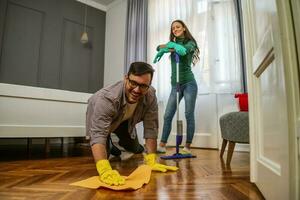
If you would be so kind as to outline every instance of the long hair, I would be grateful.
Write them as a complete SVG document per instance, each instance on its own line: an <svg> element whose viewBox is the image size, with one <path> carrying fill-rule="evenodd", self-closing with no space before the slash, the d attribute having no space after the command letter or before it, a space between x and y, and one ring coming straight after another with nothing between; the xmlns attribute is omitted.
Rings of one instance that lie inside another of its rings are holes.
<svg viewBox="0 0 300 200"><path fill-rule="evenodd" d="M184 39L185 37L184 43L190 40L192 40L196 45L196 47L193 54L192 61L193 65L194 65L200 60L199 53L200 55L200 51L199 49L196 41L185 24L182 20L174 20L171 24L170 36L169 37L170 41L174 42L176 38L177 37L173 34L172 29L172 27L173 23L177 22L181 24L185 30L184 33Z"/></svg>

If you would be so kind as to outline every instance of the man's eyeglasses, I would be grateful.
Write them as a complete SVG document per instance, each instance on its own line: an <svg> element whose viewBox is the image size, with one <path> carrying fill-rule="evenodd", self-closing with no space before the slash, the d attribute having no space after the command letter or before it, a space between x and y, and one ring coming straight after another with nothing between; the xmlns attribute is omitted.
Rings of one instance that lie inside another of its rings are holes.
<svg viewBox="0 0 300 200"><path fill-rule="evenodd" d="M146 92L149 88L151 86L144 84L140 84L135 81L128 78L127 77L129 84L129 86L132 88L140 87L139 88L142 92Z"/></svg>

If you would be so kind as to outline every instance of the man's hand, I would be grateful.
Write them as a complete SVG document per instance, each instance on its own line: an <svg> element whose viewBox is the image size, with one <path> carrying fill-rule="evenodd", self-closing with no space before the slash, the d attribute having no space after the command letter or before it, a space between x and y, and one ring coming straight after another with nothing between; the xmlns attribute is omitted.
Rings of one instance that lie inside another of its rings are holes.
<svg viewBox="0 0 300 200"><path fill-rule="evenodd" d="M167 172L165 171L169 170L174 171L178 170L178 167L174 166L169 166L157 163L156 160L156 154L152 153L150 154L148 154L144 156L144 159L145 163L151 167L153 171Z"/></svg>
<svg viewBox="0 0 300 200"><path fill-rule="evenodd" d="M112 170L112 169L108 160L98 160L96 164L97 172L98 170L100 180L105 183L109 185L114 185L119 186L117 185L122 185L126 182L125 181L124 177L120 176L119 172L116 170Z"/></svg>

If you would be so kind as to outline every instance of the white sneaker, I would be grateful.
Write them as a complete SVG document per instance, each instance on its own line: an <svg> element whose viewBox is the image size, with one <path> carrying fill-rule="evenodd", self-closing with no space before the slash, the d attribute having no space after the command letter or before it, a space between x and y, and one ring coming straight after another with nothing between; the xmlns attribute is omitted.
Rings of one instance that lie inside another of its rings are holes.
<svg viewBox="0 0 300 200"><path fill-rule="evenodd" d="M130 158L134 155L134 153L126 151L125 151L121 153L120 157L122 161L126 160Z"/></svg>
<svg viewBox="0 0 300 200"><path fill-rule="evenodd" d="M181 152L183 154L191 154L192 153L190 149L191 148L185 147L184 147Z"/></svg>
<svg viewBox="0 0 300 200"><path fill-rule="evenodd" d="M157 153L166 153L166 147L161 147L160 145L157 149Z"/></svg>

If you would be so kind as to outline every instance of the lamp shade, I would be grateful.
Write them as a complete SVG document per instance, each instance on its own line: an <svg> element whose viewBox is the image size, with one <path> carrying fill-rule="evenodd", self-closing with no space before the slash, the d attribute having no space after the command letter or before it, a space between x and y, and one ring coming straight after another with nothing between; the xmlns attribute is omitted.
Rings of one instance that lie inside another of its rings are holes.
<svg viewBox="0 0 300 200"><path fill-rule="evenodd" d="M88 42L88 37L87 32L83 32L80 40L82 44L83 43L84 44Z"/></svg>

